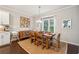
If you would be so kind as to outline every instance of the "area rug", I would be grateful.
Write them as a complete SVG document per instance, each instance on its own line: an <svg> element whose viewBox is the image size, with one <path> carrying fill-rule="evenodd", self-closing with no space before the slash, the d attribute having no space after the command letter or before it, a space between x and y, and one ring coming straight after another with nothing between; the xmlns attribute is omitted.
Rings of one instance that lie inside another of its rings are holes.
<svg viewBox="0 0 79 59"><path fill-rule="evenodd" d="M18 42L18 43L20 46L21 47L27 52L30 54L65 54L67 50L67 44L66 43L62 43L61 46L61 48L57 50L53 48L51 49L45 49L47 48L42 49L42 46L37 46L29 41L31 40L29 39L21 41Z"/></svg>

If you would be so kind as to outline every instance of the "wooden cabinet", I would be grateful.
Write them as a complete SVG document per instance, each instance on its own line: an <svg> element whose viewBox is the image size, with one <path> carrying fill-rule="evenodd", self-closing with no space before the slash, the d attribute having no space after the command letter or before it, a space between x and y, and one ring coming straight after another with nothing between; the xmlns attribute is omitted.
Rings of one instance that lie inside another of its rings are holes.
<svg viewBox="0 0 79 59"><path fill-rule="evenodd" d="M5 45L10 43L10 32L0 32L0 46Z"/></svg>
<svg viewBox="0 0 79 59"><path fill-rule="evenodd" d="M4 11L0 11L0 24L7 25L9 25L9 12Z"/></svg>

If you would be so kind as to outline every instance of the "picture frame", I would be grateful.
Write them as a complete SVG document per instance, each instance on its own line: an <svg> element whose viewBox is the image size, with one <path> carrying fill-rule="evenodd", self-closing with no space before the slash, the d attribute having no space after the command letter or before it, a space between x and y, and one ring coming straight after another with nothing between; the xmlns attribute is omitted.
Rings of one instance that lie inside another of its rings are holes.
<svg viewBox="0 0 79 59"><path fill-rule="evenodd" d="M63 28L66 29L71 29L71 22L72 24L71 19L64 19L63 22Z"/></svg>
<svg viewBox="0 0 79 59"><path fill-rule="evenodd" d="M28 18L21 16L20 19L20 27L22 28L26 28L30 26L30 22L29 18Z"/></svg>

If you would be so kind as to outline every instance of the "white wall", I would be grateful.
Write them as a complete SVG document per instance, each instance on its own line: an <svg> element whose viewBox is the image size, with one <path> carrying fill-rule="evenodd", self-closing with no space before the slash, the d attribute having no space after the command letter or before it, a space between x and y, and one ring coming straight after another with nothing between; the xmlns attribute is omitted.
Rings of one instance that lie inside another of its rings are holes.
<svg viewBox="0 0 79 59"><path fill-rule="evenodd" d="M35 30L36 26L36 22L34 21L36 21L35 17L31 17L30 20L31 20L30 24L30 28L31 30Z"/></svg>
<svg viewBox="0 0 79 59"><path fill-rule="evenodd" d="M49 16L54 16L56 20L56 31L55 29L56 33L61 33L61 41L63 41L73 44L79 45L79 6L71 6L61 9L53 11L50 11L46 13L42 14L41 18L42 17ZM70 29L63 29L62 26L62 22L64 18L65 20L65 18L73 20L72 21L72 28Z"/></svg>

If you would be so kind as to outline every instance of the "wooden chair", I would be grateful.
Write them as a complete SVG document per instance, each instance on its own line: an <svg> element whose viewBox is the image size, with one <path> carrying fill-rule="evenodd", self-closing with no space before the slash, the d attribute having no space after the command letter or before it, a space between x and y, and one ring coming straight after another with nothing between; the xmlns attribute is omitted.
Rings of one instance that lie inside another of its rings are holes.
<svg viewBox="0 0 79 59"><path fill-rule="evenodd" d="M57 48L60 48L60 34L58 34L57 39Z"/></svg>
<svg viewBox="0 0 79 59"><path fill-rule="evenodd" d="M52 38L51 37L53 36L43 36L43 39L42 48L46 47L47 49L50 48L50 41Z"/></svg>
<svg viewBox="0 0 79 59"><path fill-rule="evenodd" d="M42 44L42 40L43 36L42 38L42 33L36 32L35 33L36 45L38 46Z"/></svg>
<svg viewBox="0 0 79 59"><path fill-rule="evenodd" d="M55 39L54 37L53 44L53 46L57 48L60 48L60 32Z"/></svg>
<svg viewBox="0 0 79 59"><path fill-rule="evenodd" d="M54 38L55 40L55 35L57 34L50 34L53 36L50 37L49 46L52 47L53 43Z"/></svg>
<svg viewBox="0 0 79 59"><path fill-rule="evenodd" d="M19 34L19 39L21 40L25 38L26 38L26 34L25 31L21 31L17 34Z"/></svg>
<svg viewBox="0 0 79 59"><path fill-rule="evenodd" d="M47 50L49 47L48 38L44 36L43 35L42 47L43 50L46 46Z"/></svg>
<svg viewBox="0 0 79 59"><path fill-rule="evenodd" d="M35 44L36 39L35 41L35 36L33 31L32 30L29 34L31 41L32 44L34 42Z"/></svg>

